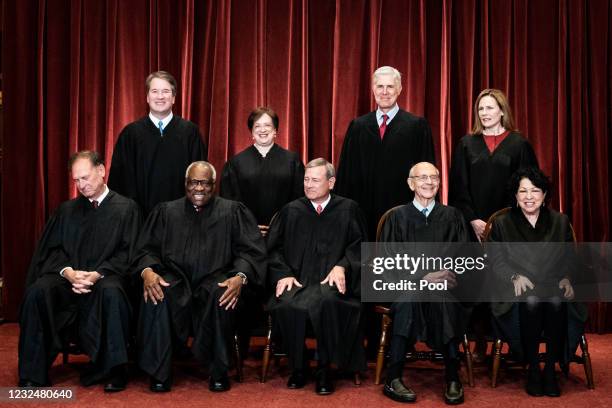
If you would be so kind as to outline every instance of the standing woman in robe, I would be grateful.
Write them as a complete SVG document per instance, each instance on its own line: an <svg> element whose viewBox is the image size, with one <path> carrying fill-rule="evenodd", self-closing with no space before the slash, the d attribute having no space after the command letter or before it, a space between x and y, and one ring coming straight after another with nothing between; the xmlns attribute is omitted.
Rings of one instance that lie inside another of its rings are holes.
<svg viewBox="0 0 612 408"><path fill-rule="evenodd" d="M482 240L487 219L496 211L512 205L512 198L506 191L507 184L512 174L520 168L527 167L538 167L537 159L530 143L516 129L509 103L502 91L495 89L485 89L478 96L475 102L472 133L461 138L453 153L449 184L449 205L460 209L466 221L471 227L473 240Z"/></svg>
<svg viewBox="0 0 612 408"><path fill-rule="evenodd" d="M304 166L297 153L286 150L275 143L279 124L279 117L272 109L265 107L258 107L251 112L246 123L252 135L254 144L231 158L223 168L220 191L222 197L242 202L252 211L256 218L262 235L267 234L269 224L273 215L289 202L304 195L303 186Z"/></svg>
<svg viewBox="0 0 612 408"><path fill-rule="evenodd" d="M513 199L507 191L507 184L513 174L519 169L525 167L538 167L537 159L531 145L516 129L512 113L507 99L503 92L497 89L484 89L478 96L475 102L472 133L461 138L453 153L449 182L449 205L459 209L462 213L466 222L471 226L470 231L471 240L480 242L483 238L484 231L488 218L498 210L512 205ZM483 362L487 347L485 336L489 319L488 304L480 304L474 309L471 325L476 335L476 348L474 352L474 361Z"/></svg>

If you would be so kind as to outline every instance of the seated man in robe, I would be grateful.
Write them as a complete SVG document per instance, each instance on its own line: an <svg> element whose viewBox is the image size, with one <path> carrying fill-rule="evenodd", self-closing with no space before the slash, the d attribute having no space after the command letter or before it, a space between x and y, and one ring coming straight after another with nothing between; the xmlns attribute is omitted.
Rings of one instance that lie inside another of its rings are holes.
<svg viewBox="0 0 612 408"><path fill-rule="evenodd" d="M288 388L302 388L306 382L308 362L305 358L305 341L307 322L311 324L317 343L318 366L315 391L320 395L331 394L335 388L329 372L331 363L348 371L356 372L365 369L365 354L363 349L362 324L362 307L360 301L360 245L367 237L365 218L356 202L330 193L335 183L335 171L332 164L323 159L315 159L306 165L304 180L305 197L295 200L284 206L271 226L268 240L269 258L269 280L276 290L269 306L280 329L283 345L287 348L292 372L287 384Z"/></svg>
<svg viewBox="0 0 612 408"><path fill-rule="evenodd" d="M433 349L441 351L444 357L446 386L444 396L446 404L461 404L464 399L463 389L459 376L458 342L463 335L469 311L456 301L436 302L423 302L406 301L393 303L391 308L393 320L392 335L390 343L390 359L383 393L391 399L401 402L415 402L416 394L402 382L402 375L407 349L417 341L424 341ZM457 209L437 203L435 199L440 183L439 172L433 164L426 162L419 162L411 168L407 182L414 195L414 201L396 209L388 216L382 231L381 242L468 242L468 235L463 216ZM454 272L447 270L426 273L420 278L431 283L442 283L447 280L449 289L457 285L457 280Z"/></svg>
<svg viewBox="0 0 612 408"><path fill-rule="evenodd" d="M185 178L185 197L158 205L148 217L138 242L134 270L142 276L143 294L138 326L139 365L150 377L150 389L155 392L170 392L172 381L171 364L173 351L185 346L189 336L193 336L191 351L197 360L210 366L209 390L214 391L227 391L230 387L228 375L232 339L234 335L235 314L242 286L260 284L264 278L266 267L265 245L254 217L242 203L214 196L216 172L212 165L202 160L188 166Z"/></svg>
<svg viewBox="0 0 612 408"><path fill-rule="evenodd" d="M130 332L129 327L131 310L127 293L128 271L131 252L136 241L141 219L138 206L135 202L109 190L104 182L105 170L103 162L95 151L82 151L72 156L69 163L73 180L80 194L78 198L62 203L48 222L32 259L27 278L27 287L20 316L19 367L19 386L49 386L48 370L58 354L69 341L76 341L81 350L91 358L91 369L81 376L81 381L85 386L106 379L105 392L112 392L124 390L127 382L126 365L128 361L127 346ZM77 335L70 338L69 332Z"/></svg>

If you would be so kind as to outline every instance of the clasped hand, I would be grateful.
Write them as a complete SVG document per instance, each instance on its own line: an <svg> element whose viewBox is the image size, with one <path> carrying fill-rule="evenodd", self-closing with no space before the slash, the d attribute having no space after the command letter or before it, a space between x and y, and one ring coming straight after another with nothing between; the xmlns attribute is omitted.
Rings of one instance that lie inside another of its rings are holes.
<svg viewBox="0 0 612 408"><path fill-rule="evenodd" d="M91 292L91 287L103 276L96 271L89 271L75 270L71 268L67 268L64 272L64 276L72 285L72 292L79 294L86 294Z"/></svg>

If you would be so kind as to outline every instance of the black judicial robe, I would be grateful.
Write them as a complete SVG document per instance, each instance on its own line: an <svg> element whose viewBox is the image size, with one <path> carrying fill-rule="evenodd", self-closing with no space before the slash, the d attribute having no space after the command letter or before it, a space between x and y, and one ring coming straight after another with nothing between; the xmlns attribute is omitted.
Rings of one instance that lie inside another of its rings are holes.
<svg viewBox="0 0 612 408"><path fill-rule="evenodd" d="M165 128L163 137L148 115L128 125L121 131L114 148L108 183L110 188L125 196L134 199L139 205L146 216L158 203L177 199L184 195L185 170L193 161L206 160L207 151L197 125L175 115Z"/></svg>
<svg viewBox="0 0 612 408"><path fill-rule="evenodd" d="M296 328L297 322L289 317L302 319L309 318L316 335L320 359L324 356L327 363L333 363L342 368L352 371L365 370L365 356L363 348L362 317L362 307L360 301L360 262L361 242L367 239L365 220L359 206L354 201L332 194L330 202L319 216L309 200L305 197L292 201L283 208L271 226L267 243L269 252L269 280L274 289L279 279L293 277L303 284L302 288L295 287L290 291L285 291L278 299L273 295L268 305L281 329L283 344L289 348L289 356L293 363L301 361L301 350L304 340L304 327ZM346 294L340 294L336 287L320 284L336 264L345 268ZM288 309L298 312L293 314L284 312Z"/></svg>
<svg viewBox="0 0 612 408"><path fill-rule="evenodd" d="M370 239L374 241L378 220L385 211L395 206L411 201L414 195L406 186L410 168L416 163L425 161L435 163L435 155L431 129L425 118L418 117L401 109L388 125L383 141L381 141L378 124L376 120L376 112L371 112L352 121L348 127L341 152L335 189L337 194L357 201L366 215Z"/></svg>
<svg viewBox="0 0 612 408"><path fill-rule="evenodd" d="M398 335L414 341L425 341L429 347L440 349L451 340L463 335L469 319L470 310L454 299L447 302L394 302L391 308L393 316L393 335ZM437 203L427 218L411 203L395 209L388 217L382 229L380 241L385 242L418 242L422 243L431 242L468 242L468 235L465 222L459 210ZM420 277L417 273L414 277L421 278L426 274L422 273ZM458 275L458 285L463 283Z"/></svg>
<svg viewBox="0 0 612 408"><path fill-rule="evenodd" d="M150 267L172 285L163 288L166 298L156 306L151 302L141 304L141 311L139 319L138 340L140 350L139 363L144 371L163 382L170 375L172 342L172 336L184 345L190 334L194 336L192 351L201 362L212 362L211 369L217 376L227 371L230 353L226 343L233 337L233 310L226 311L218 306L218 299L226 288L219 288L217 284L241 271L248 277L248 285L262 285L267 267L265 245L253 216L244 204L214 196L200 212L196 212L191 202L186 198L160 204L150 213L139 238L134 266L134 270L142 287L141 270Z"/></svg>
<svg viewBox="0 0 612 408"><path fill-rule="evenodd" d="M507 184L512 174L520 168L527 167L538 167L538 162L532 147L528 141L518 132L511 132L497 147L491 154L482 135L467 135L461 138L453 153L449 183L449 204L459 209L468 223L475 219L480 219L486 222L493 213L508 206L512 206L515 202L513 195L507 191Z"/></svg>
<svg viewBox="0 0 612 408"><path fill-rule="evenodd" d="M572 277L578 269L577 259L564 247L553 245L549 247L522 245L508 245L503 256L497 251L488 251L491 255L490 263L496 278L499 288L507 294L514 293L511 276L516 273L526 276L535 284L534 290L528 290L527 294L535 294L543 298L563 295L557 284L565 277L569 277L571 283L575 284ZM519 208L514 207L510 211L495 218L492 224L489 242L509 242L513 243L532 242L570 243L574 241L571 225L568 216L543 206L536 224L533 228ZM491 307L495 320L495 329L506 339L517 356L523 355L517 302L492 302ZM584 327L588 314L586 306L580 303L568 302L568 332L564 357L566 362L576 349L580 335L584 333Z"/></svg>
<svg viewBox="0 0 612 408"><path fill-rule="evenodd" d="M269 225L272 216L287 203L304 195L303 183L304 171L304 166L296 153L284 149L275 143L264 158L255 146L251 146L230 159L224 166L221 181L220 196L229 199L242 202L253 212L259 225Z"/></svg>
<svg viewBox="0 0 612 408"><path fill-rule="evenodd" d="M27 277L27 289L21 309L20 319L19 368L20 377L43 384L47 382L46 372L65 343L68 327L77 322L77 339L81 348L96 365L97 371L85 382L89 383L103 378L112 367L128 362L126 347L129 337L130 308L128 290L129 263L141 223L140 210L135 202L110 190L108 195L100 204L99 209L94 209L88 199L82 196L63 203L48 221L30 264ZM60 270L67 266L77 270L96 271L105 276L94 284L91 293L78 295L72 292L70 282L59 275Z"/></svg>

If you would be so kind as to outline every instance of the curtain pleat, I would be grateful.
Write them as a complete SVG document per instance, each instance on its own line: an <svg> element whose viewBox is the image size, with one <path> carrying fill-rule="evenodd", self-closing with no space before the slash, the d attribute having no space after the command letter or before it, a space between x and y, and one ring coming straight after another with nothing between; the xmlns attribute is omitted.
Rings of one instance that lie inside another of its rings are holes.
<svg viewBox="0 0 612 408"><path fill-rule="evenodd" d="M427 118L432 126L438 164L443 175L442 200L446 200L448 171L453 147L472 125L473 101L482 88L495 87L507 92L519 130L532 142L542 167L553 181L552 206L570 215L580 240L603 241L610 240L610 148L612 100L612 0L524 0L502 1L478 0L258 0L250 2L226 0L100 0L25 0L4 3L3 60L4 113L2 179L2 272L7 287L6 306L8 317L15 318L23 291L25 271L45 221L57 204L76 194L65 165L69 155L77 149L95 149L103 153L108 167L116 139L123 126L147 113L144 80L149 72L160 69L173 73L180 85L174 112L198 124L209 147L209 160L220 169L226 160L252 143L245 121L251 108L268 104L280 114L279 144L300 153L304 161L321 156L337 162L349 121L375 108L369 81L374 68L392 64L403 73L403 90L398 100L401 107ZM603 306L596 306L598 326L610 326Z"/></svg>

